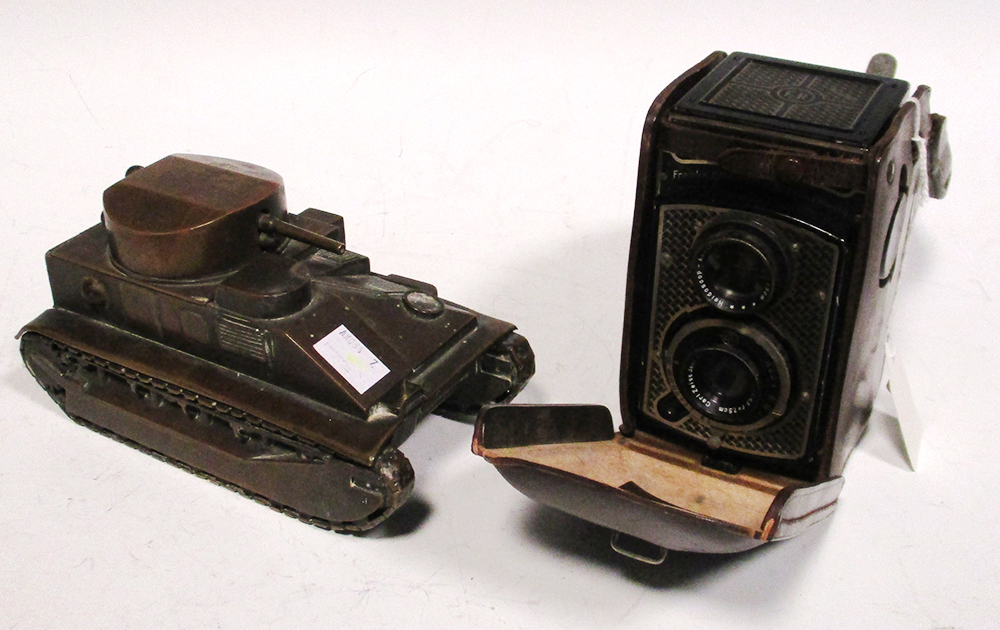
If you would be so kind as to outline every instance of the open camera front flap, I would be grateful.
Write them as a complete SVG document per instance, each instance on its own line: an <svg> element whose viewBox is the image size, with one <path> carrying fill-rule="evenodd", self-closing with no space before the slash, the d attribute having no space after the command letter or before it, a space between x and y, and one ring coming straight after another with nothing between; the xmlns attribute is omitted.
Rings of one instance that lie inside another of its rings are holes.
<svg viewBox="0 0 1000 630"><path fill-rule="evenodd" d="M726 553L746 550L768 541L792 537L831 514L844 480L840 477L816 485L748 469L732 475L704 466L696 453L639 431L631 438L615 432L611 413L606 407L589 405L505 405L485 407L479 416L472 450L495 466L508 482L528 497L584 519L668 549L712 553Z"/></svg>
<svg viewBox="0 0 1000 630"><path fill-rule="evenodd" d="M616 433L609 410L593 406L516 406L484 408L478 420L473 450L496 466L513 486L535 500L666 549L714 553L734 552L795 535L832 514L842 485L843 466L866 426L880 379L888 320L912 213L925 196L943 197L950 177L950 155L943 117L929 112L929 88L921 85L906 99L908 84L880 74L852 72L746 54L712 54L673 82L653 101L643 131L627 281L621 371L622 426Z"/></svg>

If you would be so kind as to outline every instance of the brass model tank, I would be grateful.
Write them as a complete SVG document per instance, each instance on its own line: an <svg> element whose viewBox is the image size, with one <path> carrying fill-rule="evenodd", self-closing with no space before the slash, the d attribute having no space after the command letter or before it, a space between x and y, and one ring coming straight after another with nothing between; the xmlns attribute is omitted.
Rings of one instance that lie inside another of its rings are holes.
<svg viewBox="0 0 1000 630"><path fill-rule="evenodd" d="M20 331L21 351L28 369L65 412L77 422L314 525L346 532L375 527L406 500L415 479L410 463L396 448L429 412L475 413L482 404L512 400L534 372L534 356L526 340L509 324L440 299L432 285L397 276L371 274L367 257L345 250L343 218L311 207L297 215L286 212L282 178L270 170L236 160L175 154L146 167L130 169L126 177L105 191L103 222L47 252L47 264L54 305Z"/></svg>

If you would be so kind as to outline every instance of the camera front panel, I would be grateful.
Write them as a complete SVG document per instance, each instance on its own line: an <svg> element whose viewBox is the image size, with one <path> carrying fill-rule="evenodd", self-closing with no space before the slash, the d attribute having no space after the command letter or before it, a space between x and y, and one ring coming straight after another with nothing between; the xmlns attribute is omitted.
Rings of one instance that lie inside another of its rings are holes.
<svg viewBox="0 0 1000 630"><path fill-rule="evenodd" d="M791 218L738 208L691 203L666 203L659 206L648 328L646 371L642 396L640 428L656 433L677 432L708 446L759 457L793 460L805 457L819 404L836 297L841 251L836 239Z"/></svg>

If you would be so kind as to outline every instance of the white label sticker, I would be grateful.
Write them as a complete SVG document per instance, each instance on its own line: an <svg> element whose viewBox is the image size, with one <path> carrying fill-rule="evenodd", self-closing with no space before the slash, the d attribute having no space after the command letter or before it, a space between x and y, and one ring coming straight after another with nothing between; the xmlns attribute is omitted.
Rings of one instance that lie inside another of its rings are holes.
<svg viewBox="0 0 1000 630"><path fill-rule="evenodd" d="M362 395L390 372L389 368L377 357L343 324L314 344L314 349L353 387Z"/></svg>

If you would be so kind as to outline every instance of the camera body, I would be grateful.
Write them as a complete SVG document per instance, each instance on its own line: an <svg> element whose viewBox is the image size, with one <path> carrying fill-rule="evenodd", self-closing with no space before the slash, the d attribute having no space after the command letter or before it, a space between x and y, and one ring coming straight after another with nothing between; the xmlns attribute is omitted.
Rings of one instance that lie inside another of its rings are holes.
<svg viewBox="0 0 1000 630"><path fill-rule="evenodd" d="M865 427L881 378L888 324L911 217L923 196L943 197L951 172L944 118L929 112L929 88L920 85L909 97L907 83L889 77L833 69L741 53L714 53L667 87L652 104L643 131L627 283L621 371L622 426L615 434L610 416L591 407L495 407L480 414L474 449L493 463L521 491L545 503L661 547L706 552L736 551L797 534L832 513L842 482L839 475Z"/></svg>
<svg viewBox="0 0 1000 630"><path fill-rule="evenodd" d="M752 466L810 482L838 476L867 421L880 382L888 322L910 218L931 167L947 161L940 148L944 119L928 113L928 88L920 87L906 103L907 83L894 79L736 53L711 59L656 99L644 137L630 265L623 366L625 433L640 430L691 446L724 470ZM948 181L945 174L930 192L941 197ZM921 146L922 138L931 138L932 155Z"/></svg>

